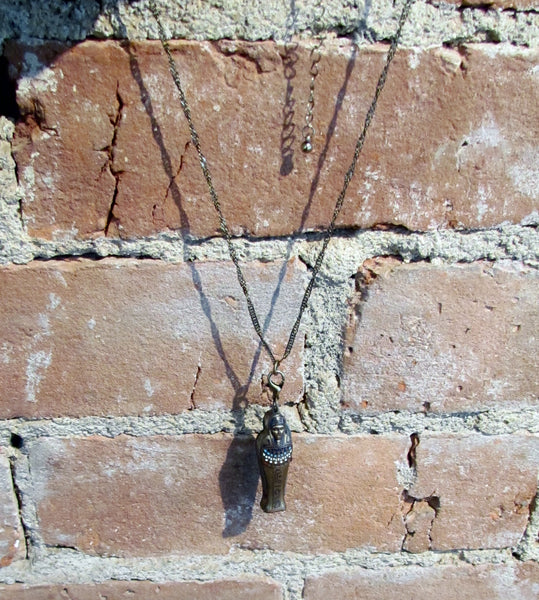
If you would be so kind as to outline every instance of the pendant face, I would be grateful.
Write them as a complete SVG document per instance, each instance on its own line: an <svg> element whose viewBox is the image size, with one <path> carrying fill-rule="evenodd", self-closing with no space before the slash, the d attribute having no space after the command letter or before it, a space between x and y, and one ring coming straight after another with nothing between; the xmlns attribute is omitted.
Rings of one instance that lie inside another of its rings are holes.
<svg viewBox="0 0 539 600"><path fill-rule="evenodd" d="M286 509L285 498L285 491L289 464L292 458L292 444L291 433L284 417L277 408L273 408L265 413L263 421L264 428L258 435L256 441L257 454L263 490L261 508L267 513L283 511Z"/></svg>

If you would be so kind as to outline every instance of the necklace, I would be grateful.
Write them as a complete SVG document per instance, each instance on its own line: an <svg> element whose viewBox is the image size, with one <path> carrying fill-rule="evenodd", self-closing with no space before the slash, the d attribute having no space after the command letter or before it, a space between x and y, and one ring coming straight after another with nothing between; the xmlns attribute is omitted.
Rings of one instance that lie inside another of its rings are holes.
<svg viewBox="0 0 539 600"><path fill-rule="evenodd" d="M286 378L280 368L281 363L289 356L295 341L302 317L307 307L330 240L334 234L336 221L342 208L348 187L354 175L357 162L365 141L367 132L374 116L378 100L387 78L389 67L395 55L402 31L414 0L405 0L395 35L391 41L384 65L378 80L373 98L366 114L363 126L356 143L352 161L345 175L342 189L338 196L330 223L324 233L322 245L315 262L310 280L304 293L297 318L293 326L283 355L277 359L265 338L242 271L230 231L213 184L211 175L182 85L180 76L171 52L154 0L150 0L149 7L157 23L161 43L168 59L169 69L174 83L179 93L180 102L209 192L210 197L218 216L220 229L225 239L231 259L235 267L238 280L247 302L247 307L254 329L271 360L273 367L270 373L266 375L266 384L273 396L272 406L265 414L263 420L263 430L257 435L256 446L263 491L261 506L265 512L283 511L286 507L284 497L289 464L292 458L292 442L290 429L279 409L279 397ZM314 80L318 72L318 64L323 37L320 37L312 55L310 94L302 149L307 152L312 149L311 138L314 129L312 125L312 110L314 106Z"/></svg>

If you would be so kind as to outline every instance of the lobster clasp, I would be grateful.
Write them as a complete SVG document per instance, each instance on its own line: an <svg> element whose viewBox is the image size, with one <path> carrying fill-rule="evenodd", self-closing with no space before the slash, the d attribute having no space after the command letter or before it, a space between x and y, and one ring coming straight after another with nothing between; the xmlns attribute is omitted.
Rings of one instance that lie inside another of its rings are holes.
<svg viewBox="0 0 539 600"><path fill-rule="evenodd" d="M267 379L267 385L272 392L273 396L273 401L274 407L277 405L280 393L283 387L285 380L284 374L279 369L279 361L275 361L272 371L268 374Z"/></svg>
<svg viewBox="0 0 539 600"><path fill-rule="evenodd" d="M279 394L281 391L285 381L284 374L279 370L274 370L269 374L267 379L268 383L268 387L275 393Z"/></svg>

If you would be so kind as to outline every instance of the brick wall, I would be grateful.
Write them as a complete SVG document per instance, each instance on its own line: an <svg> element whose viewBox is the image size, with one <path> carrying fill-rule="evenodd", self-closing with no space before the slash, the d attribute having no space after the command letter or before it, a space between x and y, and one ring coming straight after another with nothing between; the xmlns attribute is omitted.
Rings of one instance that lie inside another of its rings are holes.
<svg viewBox="0 0 539 600"><path fill-rule="evenodd" d="M178 598L282 599L430 597L531 600L539 593L538 265L539 17L531 2L415 2L322 269L291 356L284 363L283 410L293 431L294 459L290 466L286 513L265 514L259 507L261 492L253 442L270 401L261 378L272 366L258 342L208 194L151 15L145 2L22 2L1 4L0 229L0 597L9 599ZM159 4L200 137L261 322L277 355L283 352L381 69L398 14L391 1L328 3L322 15L316 3L184 3L162 0ZM313 31L328 30L315 89L314 152L301 153L301 135L309 89Z"/></svg>

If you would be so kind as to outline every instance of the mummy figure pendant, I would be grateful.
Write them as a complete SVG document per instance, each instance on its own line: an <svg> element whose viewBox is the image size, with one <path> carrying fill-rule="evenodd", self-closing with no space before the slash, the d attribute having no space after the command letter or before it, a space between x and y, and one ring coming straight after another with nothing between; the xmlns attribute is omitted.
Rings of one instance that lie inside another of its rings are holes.
<svg viewBox="0 0 539 600"><path fill-rule="evenodd" d="M285 497L285 491L289 464L292 458L292 444L291 433L284 417L276 406L266 412L263 419L263 429L258 435L256 441L257 456L262 483L263 493L260 506L266 513L277 512L286 510Z"/></svg>

